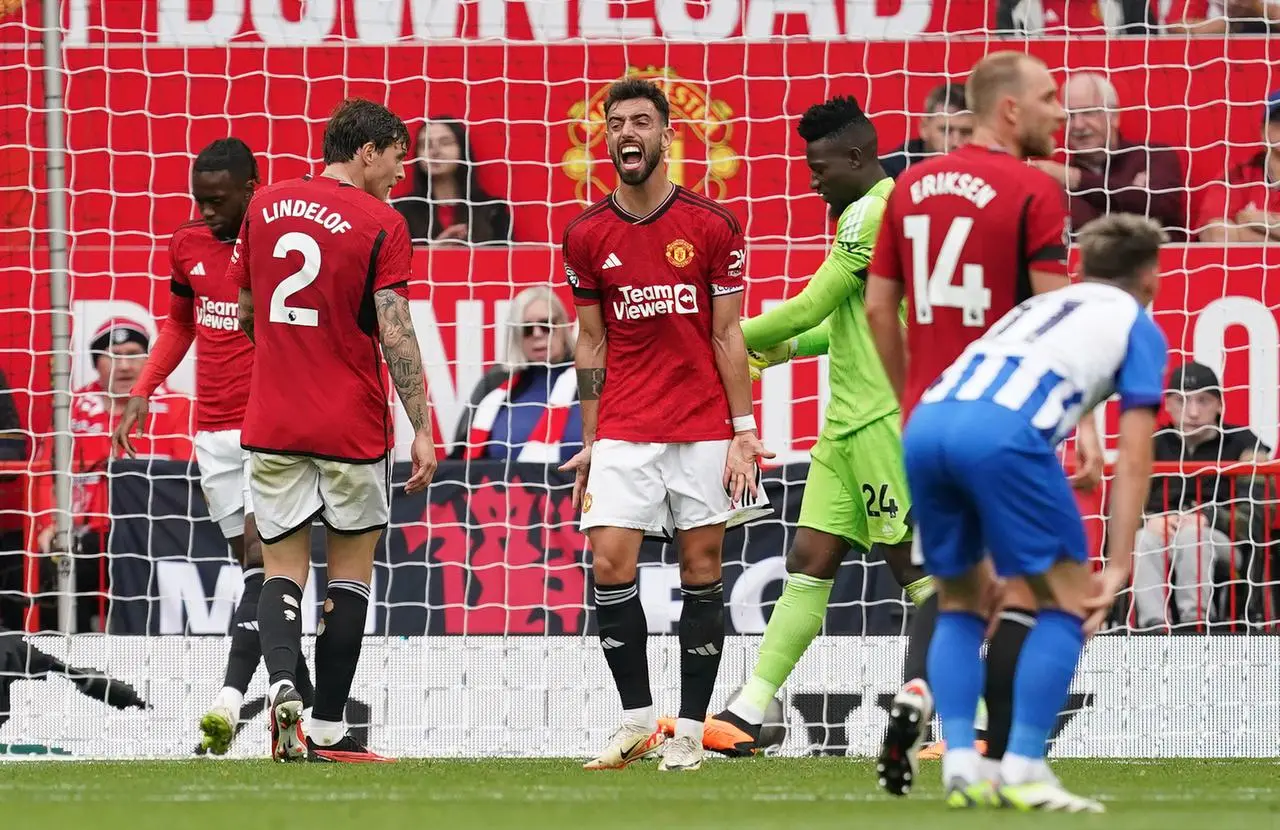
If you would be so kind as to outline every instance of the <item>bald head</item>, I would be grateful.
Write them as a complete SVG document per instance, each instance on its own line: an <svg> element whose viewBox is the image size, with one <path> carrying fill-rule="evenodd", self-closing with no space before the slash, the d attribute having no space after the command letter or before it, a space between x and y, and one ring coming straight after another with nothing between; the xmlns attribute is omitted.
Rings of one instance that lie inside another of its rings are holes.
<svg viewBox="0 0 1280 830"><path fill-rule="evenodd" d="M1050 155L1054 148L1054 135L1062 126L1064 113L1058 100L1056 83L1043 62L1036 58L1019 52L1003 51L987 55L975 66L966 83L966 101L976 120L974 142L993 143L1021 157Z"/></svg>
<svg viewBox="0 0 1280 830"><path fill-rule="evenodd" d="M965 85L967 107L980 119L986 119L994 115L999 101L1005 96L1020 97L1026 87L1028 71L1037 66L1044 69L1044 64L1037 59L1018 52L1002 51L989 54L976 64Z"/></svg>

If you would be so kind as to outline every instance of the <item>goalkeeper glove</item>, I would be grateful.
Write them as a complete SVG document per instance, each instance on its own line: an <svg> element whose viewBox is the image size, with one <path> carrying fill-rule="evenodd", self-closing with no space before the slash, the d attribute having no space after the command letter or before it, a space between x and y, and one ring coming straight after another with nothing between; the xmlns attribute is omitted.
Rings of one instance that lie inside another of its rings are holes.
<svg viewBox="0 0 1280 830"><path fill-rule="evenodd" d="M796 355L798 348L798 341L795 337L769 348L757 351L752 349L747 350L750 377L753 382L760 380L763 369L787 362Z"/></svg>

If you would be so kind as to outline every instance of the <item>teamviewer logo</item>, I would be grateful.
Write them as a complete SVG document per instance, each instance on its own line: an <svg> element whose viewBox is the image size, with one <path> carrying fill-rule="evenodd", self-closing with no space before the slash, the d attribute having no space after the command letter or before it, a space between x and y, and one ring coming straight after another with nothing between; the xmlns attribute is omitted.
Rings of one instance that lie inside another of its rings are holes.
<svg viewBox="0 0 1280 830"><path fill-rule="evenodd" d="M698 311L696 291L692 285L686 284L678 284L675 288L675 312L681 314L696 314Z"/></svg>
<svg viewBox="0 0 1280 830"><path fill-rule="evenodd" d="M615 317L620 320L636 320L671 314L698 314L697 292L692 284L679 283L674 285L622 286L617 287L619 299L612 301L611 306Z"/></svg>

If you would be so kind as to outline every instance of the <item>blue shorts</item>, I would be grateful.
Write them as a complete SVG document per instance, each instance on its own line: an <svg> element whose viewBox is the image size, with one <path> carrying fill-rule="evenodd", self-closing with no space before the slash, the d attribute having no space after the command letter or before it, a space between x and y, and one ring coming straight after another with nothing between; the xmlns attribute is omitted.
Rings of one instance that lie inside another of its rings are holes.
<svg viewBox="0 0 1280 830"><path fill-rule="evenodd" d="M1088 558L1084 528L1072 490L1053 448L1017 413L986 401L944 401L916 407L903 434L905 465L927 572L941 578L957 578L991 553L998 574L1006 577L1042 574L1060 560L1084 562Z"/></svg>

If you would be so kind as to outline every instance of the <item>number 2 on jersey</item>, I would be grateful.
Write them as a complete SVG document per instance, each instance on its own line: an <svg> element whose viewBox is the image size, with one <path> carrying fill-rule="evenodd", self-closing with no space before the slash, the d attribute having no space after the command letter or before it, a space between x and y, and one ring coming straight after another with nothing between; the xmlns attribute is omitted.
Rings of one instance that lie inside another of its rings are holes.
<svg viewBox="0 0 1280 830"><path fill-rule="evenodd" d="M290 232L280 236L272 252L275 258L282 259L292 252L302 253L303 259L301 268L280 282L272 293L269 315L269 322L308 327L318 327L318 311L314 309L287 305L289 298L314 282L320 271L321 253L318 243L310 236L301 232Z"/></svg>
<svg viewBox="0 0 1280 830"><path fill-rule="evenodd" d="M960 264L959 259L973 225L972 217L957 217L952 220L932 266L929 262L930 232L930 215L912 215L903 217L903 233L911 242L912 261L911 265L913 294L916 323L932 324L934 308L957 308L962 310L963 325L970 327L986 327L986 310L991 308L991 292L984 284L983 267L979 264ZM959 286L953 282L958 266L962 272Z"/></svg>

